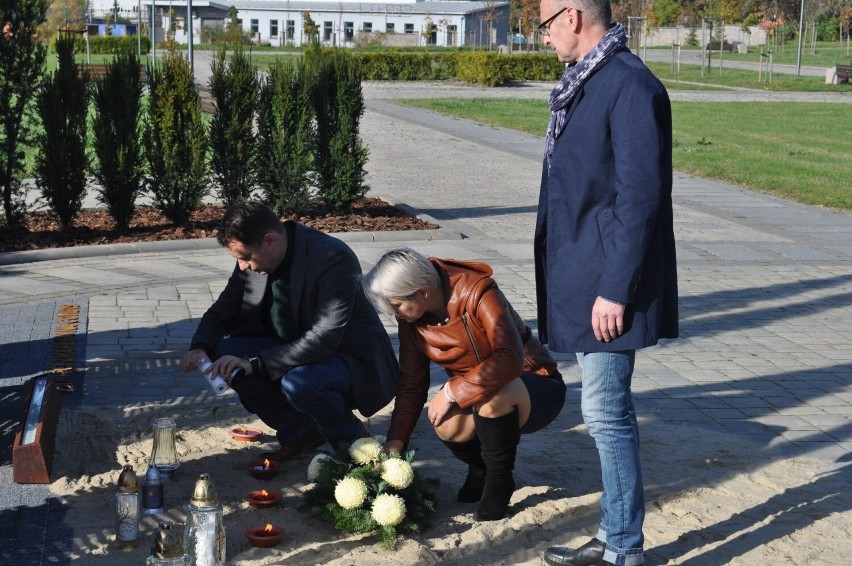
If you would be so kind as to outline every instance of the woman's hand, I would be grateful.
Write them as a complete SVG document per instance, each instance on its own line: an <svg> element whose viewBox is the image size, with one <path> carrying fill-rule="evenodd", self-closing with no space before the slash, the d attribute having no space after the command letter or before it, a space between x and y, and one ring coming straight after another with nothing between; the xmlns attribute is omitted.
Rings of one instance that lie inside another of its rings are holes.
<svg viewBox="0 0 852 566"><path fill-rule="evenodd" d="M398 454L402 452L404 445L402 441L398 440L389 440L384 444L383 451L387 454Z"/></svg>
<svg viewBox="0 0 852 566"><path fill-rule="evenodd" d="M428 408L428 417L430 422L434 428L438 428L450 415L454 408L455 404L449 401L446 395L441 391L439 391L432 400Z"/></svg>

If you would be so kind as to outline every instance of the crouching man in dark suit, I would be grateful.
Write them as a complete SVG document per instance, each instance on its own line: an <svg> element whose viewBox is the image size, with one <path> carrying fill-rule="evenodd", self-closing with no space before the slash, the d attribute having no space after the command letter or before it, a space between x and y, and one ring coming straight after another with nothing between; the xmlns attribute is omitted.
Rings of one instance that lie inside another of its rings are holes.
<svg viewBox="0 0 852 566"><path fill-rule="evenodd" d="M203 316L181 363L184 372L198 368L207 356L213 361L207 375L222 375L238 395L244 407L276 431L281 449L269 455L282 462L328 441L334 446L366 435L366 429L351 410L355 409L367 418L385 406L395 395L399 369L390 340L374 309L365 298L360 285L361 265L352 250L342 241L293 221L282 222L272 210L257 202L240 202L226 210L216 239L238 262L222 294Z"/></svg>

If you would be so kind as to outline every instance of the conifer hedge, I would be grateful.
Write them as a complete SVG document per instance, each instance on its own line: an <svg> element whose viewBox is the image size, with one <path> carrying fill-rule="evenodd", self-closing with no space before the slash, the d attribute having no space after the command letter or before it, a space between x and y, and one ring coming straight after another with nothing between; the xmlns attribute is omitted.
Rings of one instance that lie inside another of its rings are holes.
<svg viewBox="0 0 852 566"><path fill-rule="evenodd" d="M88 77L79 73L74 57L74 41L69 35L61 34L56 43L58 59L58 66L43 82L36 95L38 111L42 121L43 129L37 137L38 152L36 158L37 185L50 208L59 218L62 229L67 231L71 226L74 218L81 209L87 186L88 157L86 152L87 136L87 116L89 100Z"/></svg>
<svg viewBox="0 0 852 566"><path fill-rule="evenodd" d="M185 224L191 215L202 203L202 199L208 192L209 171L208 154L208 134L201 116L197 87L187 59L172 46L158 64L148 68L148 86L149 90L148 111L144 124L143 140L148 166L147 188L153 197L156 205L170 221L180 225Z"/></svg>
<svg viewBox="0 0 852 566"><path fill-rule="evenodd" d="M3 204L3 221L7 227L16 228L22 226L26 210L24 193L21 180L24 174L24 147L32 143L35 98L44 77L44 65L47 47L37 41L37 27L45 21L45 15L51 0L17 0L0 4L0 21L4 22L3 31L0 35L0 126L0 187Z"/></svg>
<svg viewBox="0 0 852 566"><path fill-rule="evenodd" d="M94 109L92 121L92 133L94 156L92 173L98 182L98 200L107 207L107 211L115 221L117 231L122 232L127 229L135 211L136 200L141 191L144 168L141 141L141 120L143 87L139 80L140 61L134 52L127 52L117 56L109 66L103 78L95 81L92 88Z"/></svg>
<svg viewBox="0 0 852 566"><path fill-rule="evenodd" d="M249 199L256 186L258 148L254 127L259 91L259 81L257 69L252 64L250 58L240 45L236 45L230 58L226 61L226 49L222 48L216 54L213 62L210 87L216 110L210 123L211 162L216 193L219 200L228 206L242 199Z"/></svg>
<svg viewBox="0 0 852 566"><path fill-rule="evenodd" d="M263 148L257 159L258 186L264 199L270 207L279 214L302 214L312 202L313 166L315 135L310 87L304 60L288 58L277 62L262 83L258 108L258 145Z"/></svg>

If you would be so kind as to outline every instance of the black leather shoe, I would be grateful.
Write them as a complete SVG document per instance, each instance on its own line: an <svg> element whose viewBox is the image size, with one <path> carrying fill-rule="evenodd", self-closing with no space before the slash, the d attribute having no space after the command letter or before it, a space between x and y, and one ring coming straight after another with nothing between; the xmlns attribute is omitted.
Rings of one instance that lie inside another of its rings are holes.
<svg viewBox="0 0 852 566"><path fill-rule="evenodd" d="M564 547L549 547L545 553L544 559L547 564L553 566L597 566L602 563L605 549L605 544L600 540L593 538L588 542L575 550Z"/></svg>

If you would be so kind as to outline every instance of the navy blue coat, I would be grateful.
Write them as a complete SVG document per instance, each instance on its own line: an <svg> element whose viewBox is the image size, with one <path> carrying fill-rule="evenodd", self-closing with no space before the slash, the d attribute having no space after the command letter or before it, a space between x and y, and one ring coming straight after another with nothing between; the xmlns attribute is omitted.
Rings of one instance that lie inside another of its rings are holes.
<svg viewBox="0 0 852 566"><path fill-rule="evenodd" d="M555 143L550 175L543 171L535 237L535 251L539 334L554 352L596 352L630 350L651 346L660 339L678 336L676 265L671 196L672 184L672 144L670 103L666 90L637 57L625 49L589 78L569 106L567 125ZM591 323L591 309L598 296L627 305L624 334L607 344L594 338Z"/></svg>

